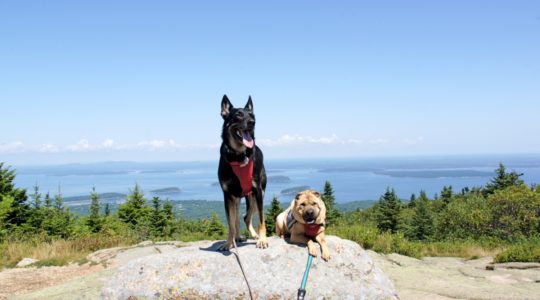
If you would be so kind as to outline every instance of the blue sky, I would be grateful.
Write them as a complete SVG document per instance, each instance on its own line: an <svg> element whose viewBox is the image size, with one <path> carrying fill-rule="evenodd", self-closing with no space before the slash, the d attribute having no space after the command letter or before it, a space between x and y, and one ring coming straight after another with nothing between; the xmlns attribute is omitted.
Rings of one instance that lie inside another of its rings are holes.
<svg viewBox="0 0 540 300"><path fill-rule="evenodd" d="M217 159L221 125L219 110L222 95L226 93L235 105L243 107L249 94L253 97L257 121L257 142L269 158L393 156L400 155L506 153L540 153L540 120L540 1L268 1L264 3L251 1L0 1L0 95L2 123L0 134L0 160L13 164L80 162L118 160L184 160Z"/></svg>

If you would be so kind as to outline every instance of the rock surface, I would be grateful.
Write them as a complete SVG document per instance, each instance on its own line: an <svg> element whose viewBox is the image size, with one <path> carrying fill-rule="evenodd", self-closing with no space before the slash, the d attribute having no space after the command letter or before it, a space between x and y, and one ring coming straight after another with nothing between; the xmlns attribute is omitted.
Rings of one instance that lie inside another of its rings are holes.
<svg viewBox="0 0 540 300"><path fill-rule="evenodd" d="M39 260L31 258L23 258L22 260L17 263L16 267L21 268L21 267L25 267L33 264L39 262Z"/></svg>
<svg viewBox="0 0 540 300"><path fill-rule="evenodd" d="M537 264L526 263L491 264L493 257L487 257L471 260L453 257L426 257L422 259L417 259L397 254L384 255L368 250L368 254L393 281L398 291L401 299L540 299L540 269L534 268ZM487 270L485 266L492 266L494 270ZM511 268L519 266L524 269Z"/></svg>
<svg viewBox="0 0 540 300"><path fill-rule="evenodd" d="M125 299L132 297L147 299L170 298L249 299L249 293L236 257L232 252L216 252L221 242L205 242L133 260L121 267L105 284L101 293L102 299ZM398 299L397 294L391 281L374 263L364 250L357 243L330 236L328 242L332 258L328 263L319 258L314 259L308 279L306 299ZM307 251L306 247L289 244L278 238L269 238L270 247L264 250L256 248L253 241L239 245L240 258L256 299L295 299L307 263Z"/></svg>
<svg viewBox="0 0 540 300"><path fill-rule="evenodd" d="M508 269L510 264L491 264L493 257L488 257L472 260L444 257L428 257L420 260L396 254L383 255L368 250L367 253L394 283L401 300L434 299L540 299L540 268ZM5 269L0 272L0 299L50 299L54 300L89 299L100 299L101 291L117 273L118 269L137 259L153 255L175 252L181 247L195 246L204 248L215 243L207 241L193 243L167 242L144 246L120 247L100 250L91 254L86 258L91 262L83 265L73 264L61 267L33 267ZM314 273L310 273L306 299L313 299L310 295L316 287L312 283ZM301 276L295 273L294 280L291 281L295 288L300 284ZM300 262L302 270L292 272L302 273L305 266L305 257L303 254ZM240 247L241 258L244 259L244 251L253 245ZM265 252L272 249L275 244L272 239L271 247L265 250L253 249ZM236 264L230 272L239 272ZM493 271L486 270L486 266L493 266ZM251 271L246 270L253 282ZM289 250L300 247L290 245ZM281 280L273 277L270 281ZM235 259L233 255L225 259ZM315 263L324 263L316 259Z"/></svg>

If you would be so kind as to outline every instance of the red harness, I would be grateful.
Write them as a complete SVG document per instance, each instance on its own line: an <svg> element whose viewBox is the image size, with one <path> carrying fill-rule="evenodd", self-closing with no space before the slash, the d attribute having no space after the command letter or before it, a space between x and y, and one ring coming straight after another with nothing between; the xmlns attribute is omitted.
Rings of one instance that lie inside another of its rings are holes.
<svg viewBox="0 0 540 300"><path fill-rule="evenodd" d="M315 238L319 232L321 226L324 227L324 224L314 224L316 223L310 224L304 224L306 223L302 224L304 228L304 235L309 238ZM294 217L292 210L290 210L287 216L287 225L289 232L291 231L293 226L298 222Z"/></svg>
<svg viewBox="0 0 540 300"><path fill-rule="evenodd" d="M249 196L252 192L253 165L253 161L251 158L247 165L242 167L240 162L229 162L232 168L234 173L239 180L242 188L242 196Z"/></svg>
<svg viewBox="0 0 540 300"><path fill-rule="evenodd" d="M316 237L318 233L321 226L321 224L303 224L305 232L305 236L311 238L312 238Z"/></svg>

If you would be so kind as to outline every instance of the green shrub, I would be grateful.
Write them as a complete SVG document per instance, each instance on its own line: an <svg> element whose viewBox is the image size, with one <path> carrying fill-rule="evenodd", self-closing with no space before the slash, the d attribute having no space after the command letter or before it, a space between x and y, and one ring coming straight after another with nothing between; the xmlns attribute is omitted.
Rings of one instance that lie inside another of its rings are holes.
<svg viewBox="0 0 540 300"><path fill-rule="evenodd" d="M499 263L510 262L540 262L540 239L533 239L535 240L523 241L518 243L518 244L511 246L502 252L498 254L495 258L495 262Z"/></svg>

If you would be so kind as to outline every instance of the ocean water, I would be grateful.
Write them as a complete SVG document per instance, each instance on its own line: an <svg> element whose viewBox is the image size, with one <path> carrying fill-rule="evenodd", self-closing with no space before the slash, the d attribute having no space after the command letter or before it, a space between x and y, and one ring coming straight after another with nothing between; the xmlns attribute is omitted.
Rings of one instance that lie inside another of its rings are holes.
<svg viewBox="0 0 540 300"><path fill-rule="evenodd" d="M331 181L338 202L347 202L357 200L377 200L388 186L394 188L399 197L408 199L412 193L418 194L420 190L425 190L430 197L439 192L443 186L451 185L458 192L464 187L483 186L495 175L494 171L498 166L499 162L503 162L507 168L524 174L522 178L527 184L540 183L540 155L499 155L477 156L439 156L343 159L277 160L268 159L265 163L269 180L265 200L268 204L273 195L279 196L282 202L286 203L292 199L293 194L282 194L283 190L305 186L322 191L325 180ZM223 196L217 181L217 161L205 161L201 162L161 162L157 163L111 162L49 166L12 166L17 171L16 186L28 189L31 195L34 186L38 185L42 193L49 192L53 195L60 191L64 197L89 195L93 186L98 193L119 193L126 194L138 183L148 197L157 195L172 200L212 200L221 201ZM154 193L150 191L174 187L181 189L181 193Z"/></svg>

